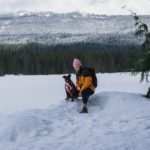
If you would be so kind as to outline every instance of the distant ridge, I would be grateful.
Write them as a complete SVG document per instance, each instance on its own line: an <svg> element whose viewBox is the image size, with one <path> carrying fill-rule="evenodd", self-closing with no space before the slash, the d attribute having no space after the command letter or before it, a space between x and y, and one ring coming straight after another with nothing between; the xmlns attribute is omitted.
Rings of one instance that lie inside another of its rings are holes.
<svg viewBox="0 0 150 150"><path fill-rule="evenodd" d="M105 35L112 35L117 37L121 35L124 37L126 34L126 39L132 41L134 36L134 32L135 30L133 17L129 15L125 16L125 15L112 16L92 14L76 12L64 13L57 13L46 11L48 12L36 12L18 11L20 12L0 14L0 43L16 43L37 42L49 44L65 43L84 42L100 42L97 38L101 39ZM144 15L140 16L143 22L145 22L150 26L150 15ZM131 35L132 32L132 37Z"/></svg>

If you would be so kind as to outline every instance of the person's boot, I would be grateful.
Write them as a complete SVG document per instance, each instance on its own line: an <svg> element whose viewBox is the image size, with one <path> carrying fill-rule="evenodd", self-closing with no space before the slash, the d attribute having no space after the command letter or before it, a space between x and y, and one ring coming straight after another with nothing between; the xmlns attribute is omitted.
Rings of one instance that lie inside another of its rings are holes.
<svg viewBox="0 0 150 150"><path fill-rule="evenodd" d="M79 113L88 113L88 111L87 107L84 106L81 112Z"/></svg>

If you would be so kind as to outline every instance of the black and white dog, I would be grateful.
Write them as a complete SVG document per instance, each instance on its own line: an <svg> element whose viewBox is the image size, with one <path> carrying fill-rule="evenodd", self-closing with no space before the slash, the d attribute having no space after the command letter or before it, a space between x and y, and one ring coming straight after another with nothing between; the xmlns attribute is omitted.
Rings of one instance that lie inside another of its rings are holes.
<svg viewBox="0 0 150 150"><path fill-rule="evenodd" d="M77 90L75 85L71 79L71 75L67 75L69 76L63 76L63 77L65 80L65 87L66 95L66 99L67 101L70 97L72 102L73 100L74 102L74 98L77 98L79 93L78 90Z"/></svg>

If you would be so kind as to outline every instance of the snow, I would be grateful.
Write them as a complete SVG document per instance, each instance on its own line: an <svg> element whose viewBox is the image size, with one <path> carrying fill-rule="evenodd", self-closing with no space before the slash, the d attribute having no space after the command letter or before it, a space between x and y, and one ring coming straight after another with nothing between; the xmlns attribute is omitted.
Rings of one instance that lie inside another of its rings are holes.
<svg viewBox="0 0 150 150"><path fill-rule="evenodd" d="M17 111L19 111L32 108L44 108L49 106L50 105L58 103L59 101L65 97L64 84L63 77L62 79L60 75L40 76L42 75L34 76L23 76L21 75L17 76L11 75L7 75L3 77L0 77L0 93L1 97L0 102L1 102L0 109L0 113L11 113Z"/></svg>
<svg viewBox="0 0 150 150"><path fill-rule="evenodd" d="M127 42L129 41L134 44L140 41L142 41L135 38L133 33L135 32L134 21L133 16L129 15L126 16L122 15L99 15L87 13L87 14L79 12L64 13L42 12L38 12L18 11L20 12L4 14L0 14L0 28L4 26L6 29L0 31L0 43L21 43L36 42L43 43L51 45L56 44L63 44L81 42L93 42L99 43L108 42L108 39L113 36L116 40L122 39ZM149 26L150 24L150 15L144 15L139 18ZM70 34L66 39L66 35Z"/></svg>
<svg viewBox="0 0 150 150"><path fill-rule="evenodd" d="M5 27L3 26L1 26L0 29L0 33L4 31Z"/></svg>
<svg viewBox="0 0 150 150"><path fill-rule="evenodd" d="M150 116L149 112L150 108L150 100L142 96L146 91L149 85L150 84L145 82L139 83L141 75L133 76L129 73L116 73L112 74L97 74L99 83L95 94L90 97L88 105L89 110L89 114L78 114L82 107L82 102L80 97L74 102L67 102L63 99L65 98L64 83L62 75L34 76L27 76L19 75L21 76L8 75L0 78L0 93L1 97L0 114L0 149L7 150L76 150L78 149L83 150L148 150L150 145ZM71 79L75 80L75 76L73 74Z"/></svg>

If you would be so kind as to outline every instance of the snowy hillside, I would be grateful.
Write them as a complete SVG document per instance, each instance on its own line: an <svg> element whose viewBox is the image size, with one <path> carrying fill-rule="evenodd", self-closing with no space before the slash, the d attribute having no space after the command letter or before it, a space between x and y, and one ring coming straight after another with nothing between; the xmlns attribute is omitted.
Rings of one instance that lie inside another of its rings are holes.
<svg viewBox="0 0 150 150"><path fill-rule="evenodd" d="M90 105L89 109L90 113L88 114L82 115L78 113L82 105L80 100L74 103L62 101L57 107L50 107L46 109L38 109L25 111L20 113L16 113L9 116L7 118L1 119L0 138L0 149L7 150L58 150L56 149L65 150L78 150L76 149L85 150L109 150L107 149L116 150L127 150L125 149L134 150L148 150L150 143L150 116L149 112L150 108L150 101L144 98L137 94L133 94L117 92L103 92L96 95L91 98L89 104Z"/></svg>
<svg viewBox="0 0 150 150"><path fill-rule="evenodd" d="M145 93L149 84L145 82L139 83L140 76L132 76L128 73L124 74L115 73L117 74L98 74L99 85L97 89L96 94L91 97L89 101L89 114L78 114L82 107L82 102L80 98L74 102L66 102L64 99L65 95L64 90L64 82L61 75L43 76L8 76L0 77L0 93L1 97L0 118L0 149L7 150L75 150L101 150L148 150L150 143L150 116L149 112L150 108L150 100L143 97L142 94ZM73 75L72 80L76 79Z"/></svg>
<svg viewBox="0 0 150 150"><path fill-rule="evenodd" d="M122 15L114 16L100 15L88 14L84 14L77 12L62 14L55 13L49 12L16 12L18 13L6 14L0 14L0 42L7 43L7 42L12 43L39 42L49 44L65 43L82 42L101 42L97 39L103 38L105 34L116 36L116 34L127 35L135 31L133 16L120 16ZM142 21L150 25L150 16L141 16ZM130 34L126 39L135 39Z"/></svg>

